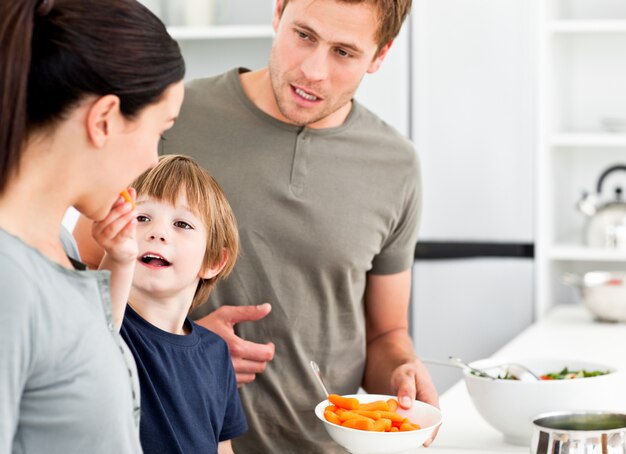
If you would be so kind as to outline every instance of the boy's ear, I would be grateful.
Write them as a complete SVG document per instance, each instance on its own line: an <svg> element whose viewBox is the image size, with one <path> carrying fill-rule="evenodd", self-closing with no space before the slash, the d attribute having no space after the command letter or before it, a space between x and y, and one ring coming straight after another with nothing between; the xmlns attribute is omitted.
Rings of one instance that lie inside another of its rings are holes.
<svg viewBox="0 0 626 454"><path fill-rule="evenodd" d="M220 273L225 266L227 262L228 258L228 253L224 247L220 259L214 263L209 265L201 270L198 276L202 279L210 279Z"/></svg>

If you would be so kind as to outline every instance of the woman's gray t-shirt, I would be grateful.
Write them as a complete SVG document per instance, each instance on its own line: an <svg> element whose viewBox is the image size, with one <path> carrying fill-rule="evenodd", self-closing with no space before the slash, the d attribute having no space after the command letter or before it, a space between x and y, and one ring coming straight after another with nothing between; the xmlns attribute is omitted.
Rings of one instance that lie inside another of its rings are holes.
<svg viewBox="0 0 626 454"><path fill-rule="evenodd" d="M84 454L141 453L138 434L139 396L135 364L126 346L115 329L112 320L108 272L69 270L52 261L16 237L0 229L0 453Z"/></svg>

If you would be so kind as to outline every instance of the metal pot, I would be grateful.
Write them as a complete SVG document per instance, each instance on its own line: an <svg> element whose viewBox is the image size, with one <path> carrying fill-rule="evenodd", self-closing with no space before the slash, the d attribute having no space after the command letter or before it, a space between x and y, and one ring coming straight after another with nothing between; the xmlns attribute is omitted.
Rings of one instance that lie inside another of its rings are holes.
<svg viewBox="0 0 626 454"><path fill-rule="evenodd" d="M580 212L588 217L585 229L585 242L588 246L609 248L616 249L626 249L626 203L622 198L622 187L616 186L613 199L600 203L603 184L608 175L618 171L626 171L626 165L615 165L605 170L599 178L595 195L591 195L585 192L577 205Z"/></svg>
<svg viewBox="0 0 626 454"><path fill-rule="evenodd" d="M570 273L567 273L562 276L563 283L578 288L584 303L597 318L604 321L615 321L626 322L626 271L593 271L586 273L582 276Z"/></svg>
<svg viewBox="0 0 626 454"><path fill-rule="evenodd" d="M607 412L556 412L539 415L533 419L533 433L530 452L534 454L626 454L626 414Z"/></svg>

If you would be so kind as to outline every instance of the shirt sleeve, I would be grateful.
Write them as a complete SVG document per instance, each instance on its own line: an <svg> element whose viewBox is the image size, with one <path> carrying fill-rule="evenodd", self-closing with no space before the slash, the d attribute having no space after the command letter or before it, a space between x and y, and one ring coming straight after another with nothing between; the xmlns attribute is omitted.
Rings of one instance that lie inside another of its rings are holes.
<svg viewBox="0 0 626 454"><path fill-rule="evenodd" d="M403 181L399 192L403 195L400 199L396 218L392 225L388 236L380 253L374 258L371 273L378 275L394 274L409 269L413 263L421 211L421 185L419 161L416 153L410 169Z"/></svg>
<svg viewBox="0 0 626 454"><path fill-rule="evenodd" d="M232 439L244 434L248 429L247 422L240 399L237 387L236 378L230 355L228 351L228 347L224 344L226 351L227 365L228 375L226 383L228 396L222 429L219 435L220 442Z"/></svg>
<svg viewBox="0 0 626 454"><path fill-rule="evenodd" d="M18 425L20 404L32 358L31 346L33 333L32 327L34 320L32 309L33 294L32 283L27 280L24 274L9 257L0 255L0 406L0 452L12 452L13 439Z"/></svg>

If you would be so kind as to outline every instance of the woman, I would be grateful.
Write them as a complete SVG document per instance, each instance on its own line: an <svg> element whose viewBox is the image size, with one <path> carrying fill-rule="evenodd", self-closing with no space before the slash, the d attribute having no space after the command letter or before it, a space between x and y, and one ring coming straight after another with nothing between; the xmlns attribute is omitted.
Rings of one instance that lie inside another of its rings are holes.
<svg viewBox="0 0 626 454"><path fill-rule="evenodd" d="M156 17L134 0L24 0L0 2L0 453L44 452L49 453L141 453L137 428L138 408L135 366L112 323L107 273L80 270L66 257L59 239L61 220L70 205L95 222L104 218L129 182L157 162L157 147L160 135L174 123L182 101L184 65L179 48ZM120 221L132 227L134 212L129 204L122 205L125 212Z"/></svg>

